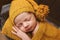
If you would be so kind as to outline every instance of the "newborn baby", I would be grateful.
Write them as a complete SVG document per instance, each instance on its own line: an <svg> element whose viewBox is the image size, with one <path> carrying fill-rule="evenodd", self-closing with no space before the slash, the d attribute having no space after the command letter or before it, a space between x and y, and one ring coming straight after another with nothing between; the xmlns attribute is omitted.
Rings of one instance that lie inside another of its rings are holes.
<svg viewBox="0 0 60 40"><path fill-rule="evenodd" d="M15 30L15 32L14 31L11 32L14 34L20 37L20 38L22 38L23 40L25 40L25 39L27 40L27 39L30 40L30 39L27 34L24 34L24 33L31 32L33 36L34 34L37 30L38 29L38 21L37 22L35 16L33 15L33 13L23 12L22 14L19 15L15 18L14 23L16 24L14 26L13 28ZM18 30L20 30L19 32ZM32 32L31 31L32 31ZM25 35L26 35L26 36ZM25 36L25 37L24 37Z"/></svg>

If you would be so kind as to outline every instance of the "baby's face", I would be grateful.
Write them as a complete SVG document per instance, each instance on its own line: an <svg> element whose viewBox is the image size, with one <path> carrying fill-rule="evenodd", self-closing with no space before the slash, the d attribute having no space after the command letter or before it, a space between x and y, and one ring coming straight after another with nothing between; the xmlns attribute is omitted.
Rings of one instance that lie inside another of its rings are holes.
<svg viewBox="0 0 60 40"><path fill-rule="evenodd" d="M18 28L24 32L29 32L33 30L34 30L34 29L36 26L37 21L36 20L34 15L32 14L34 13L29 13L25 12L23 13L22 13L15 18L15 23Z"/></svg>

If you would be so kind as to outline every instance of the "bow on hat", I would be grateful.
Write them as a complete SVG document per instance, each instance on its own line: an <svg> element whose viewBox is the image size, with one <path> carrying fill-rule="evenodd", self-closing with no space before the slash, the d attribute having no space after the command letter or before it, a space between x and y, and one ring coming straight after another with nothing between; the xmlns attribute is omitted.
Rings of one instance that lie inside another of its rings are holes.
<svg viewBox="0 0 60 40"><path fill-rule="evenodd" d="M35 11L35 14L38 20L44 21L45 18L49 12L49 7L46 5L41 4L39 5L33 0L27 0L33 7Z"/></svg>

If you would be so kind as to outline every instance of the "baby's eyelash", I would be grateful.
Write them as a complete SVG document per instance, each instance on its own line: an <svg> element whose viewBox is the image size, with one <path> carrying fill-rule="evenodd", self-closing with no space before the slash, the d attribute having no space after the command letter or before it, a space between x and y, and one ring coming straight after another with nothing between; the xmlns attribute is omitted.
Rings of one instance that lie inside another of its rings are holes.
<svg viewBox="0 0 60 40"><path fill-rule="evenodd" d="M19 23L19 26L24 25L21 23Z"/></svg>
<svg viewBox="0 0 60 40"><path fill-rule="evenodd" d="M19 24L22 25L22 23Z"/></svg>

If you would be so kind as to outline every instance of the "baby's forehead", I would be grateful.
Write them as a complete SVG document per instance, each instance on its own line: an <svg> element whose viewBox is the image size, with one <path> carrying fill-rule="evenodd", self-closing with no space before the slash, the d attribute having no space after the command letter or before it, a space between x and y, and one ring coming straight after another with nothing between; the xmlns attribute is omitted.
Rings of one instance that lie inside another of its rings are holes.
<svg viewBox="0 0 60 40"><path fill-rule="evenodd" d="M24 17L28 15L31 15L31 13L25 12L21 13L17 16L24 16Z"/></svg>
<svg viewBox="0 0 60 40"><path fill-rule="evenodd" d="M20 14L15 18L14 22L17 22L25 19L29 17L30 15L31 17L31 13L24 12Z"/></svg>
<svg viewBox="0 0 60 40"><path fill-rule="evenodd" d="M16 17L15 19L19 19L17 18L21 19L22 19L32 14L25 12L24 12L22 13L17 16Z"/></svg>

